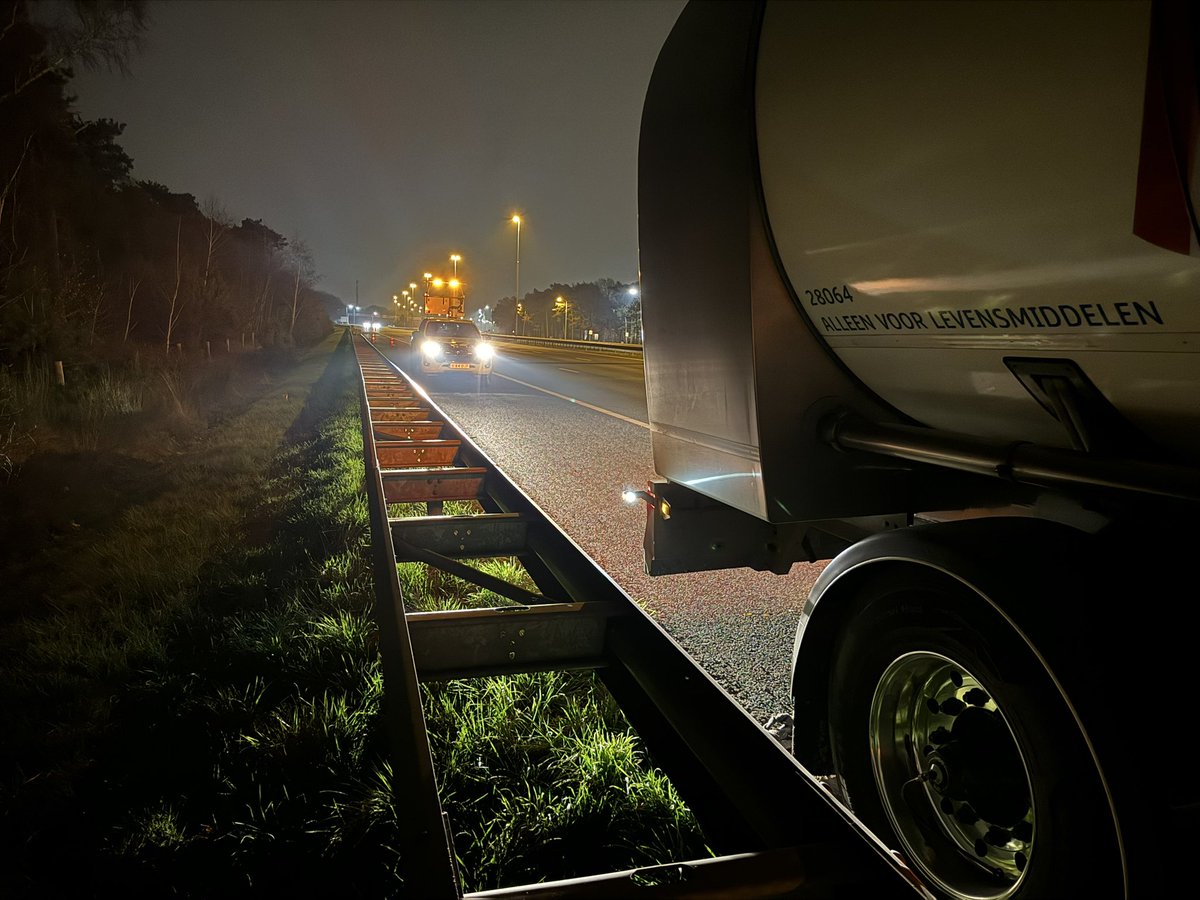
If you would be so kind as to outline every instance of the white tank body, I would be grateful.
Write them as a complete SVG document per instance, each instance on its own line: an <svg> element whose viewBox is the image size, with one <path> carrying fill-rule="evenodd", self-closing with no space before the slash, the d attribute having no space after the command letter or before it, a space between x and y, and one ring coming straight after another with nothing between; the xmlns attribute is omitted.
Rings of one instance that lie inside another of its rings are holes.
<svg viewBox="0 0 1200 900"><path fill-rule="evenodd" d="M1151 440L1192 458L1200 454L1200 269L1194 229L1179 229L1160 246L1134 233L1135 216L1161 208L1162 196L1151 196L1154 178L1176 185L1185 221L1189 218L1192 143L1186 146L1185 175L1153 168L1143 141L1151 10L1148 3L803 3L767 4L755 62L754 113L763 203L779 262L803 312L833 354L878 397L924 426L992 438L1068 446L1063 429L1030 395L1004 362L1012 357L1070 359L1125 418Z"/></svg>

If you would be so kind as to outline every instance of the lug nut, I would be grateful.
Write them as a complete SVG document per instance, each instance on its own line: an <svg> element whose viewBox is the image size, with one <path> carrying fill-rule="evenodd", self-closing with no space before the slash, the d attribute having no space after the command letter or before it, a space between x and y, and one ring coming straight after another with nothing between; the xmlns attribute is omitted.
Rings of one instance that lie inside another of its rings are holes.
<svg viewBox="0 0 1200 900"><path fill-rule="evenodd" d="M1005 846L1011 839L1011 833L1005 829L996 827L991 827L985 836L985 841L993 846L1000 847Z"/></svg>
<svg viewBox="0 0 1200 900"><path fill-rule="evenodd" d="M984 706L990 701L990 697L986 692L976 686L965 693L964 700L968 703L975 706Z"/></svg>
<svg viewBox="0 0 1200 900"><path fill-rule="evenodd" d="M966 706L961 700L952 697L946 700L941 704L940 711L944 714L951 716L956 716L963 712Z"/></svg>
<svg viewBox="0 0 1200 900"><path fill-rule="evenodd" d="M964 803L956 812L955 817L959 822L965 825L972 825L979 821L979 817L973 809L968 803Z"/></svg>

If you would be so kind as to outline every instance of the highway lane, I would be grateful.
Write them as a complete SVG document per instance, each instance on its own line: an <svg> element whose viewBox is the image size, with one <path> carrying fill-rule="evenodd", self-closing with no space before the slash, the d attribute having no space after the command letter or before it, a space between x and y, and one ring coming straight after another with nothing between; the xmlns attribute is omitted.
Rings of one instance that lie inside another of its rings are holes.
<svg viewBox="0 0 1200 900"><path fill-rule="evenodd" d="M494 371L510 381L510 385L496 385L496 389L511 390L518 386L530 385L615 412L643 423L648 421L642 357L560 348L514 344L501 345Z"/></svg>
<svg viewBox="0 0 1200 900"><path fill-rule="evenodd" d="M619 501L622 488L642 485L655 475L646 420L641 358L597 359L583 351L527 347L503 348L490 387L468 375L417 377L439 406L628 593L636 600L754 716L764 723L775 713L790 713L790 654L801 605L822 565L796 565L787 577L741 569L651 578L644 573L642 546L644 510ZM376 344L404 367L403 355L384 346L382 338Z"/></svg>
<svg viewBox="0 0 1200 900"><path fill-rule="evenodd" d="M503 343L503 336L493 340L498 351L494 367L491 391L522 394L537 389L555 393L573 402L594 405L642 423L648 422L644 376L641 355L609 354L570 348L543 347L515 342L511 344ZM443 389L456 393L485 390L472 375L430 375L427 387L432 391ZM405 360L404 351L411 332L404 329L384 329L376 345L383 348L384 337L395 336L394 360L403 366Z"/></svg>

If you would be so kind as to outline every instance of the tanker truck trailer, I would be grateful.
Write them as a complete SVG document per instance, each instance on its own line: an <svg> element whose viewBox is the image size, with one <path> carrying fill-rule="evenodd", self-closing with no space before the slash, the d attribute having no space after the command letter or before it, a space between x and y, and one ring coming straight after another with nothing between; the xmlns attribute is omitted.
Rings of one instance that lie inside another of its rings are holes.
<svg viewBox="0 0 1200 900"><path fill-rule="evenodd" d="M661 51L645 98L639 154L639 244L646 386L657 480L647 487L646 565L652 575L741 566L786 573L796 562L826 562L801 614L794 652L795 754L810 771L822 772L859 819L909 863L935 895L948 898L1162 897L1185 882L1200 809L1190 707L1200 625L1194 569L1200 477L1200 236L1197 218L1198 51L1194 15L1183 3L689 3Z"/></svg>

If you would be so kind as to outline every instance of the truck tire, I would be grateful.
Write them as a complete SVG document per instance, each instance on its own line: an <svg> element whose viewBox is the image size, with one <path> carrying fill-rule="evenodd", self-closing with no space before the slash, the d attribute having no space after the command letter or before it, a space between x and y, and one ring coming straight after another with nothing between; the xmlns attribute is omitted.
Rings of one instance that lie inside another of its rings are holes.
<svg viewBox="0 0 1200 900"><path fill-rule="evenodd" d="M1103 782L1068 704L1038 658L1009 622L976 594L941 572L907 565L868 576L856 592L856 609L836 641L829 685L831 749L844 792L855 813L917 871L936 895L955 900L1007 900L1079 896L1122 897L1125 893L1121 852Z"/></svg>

